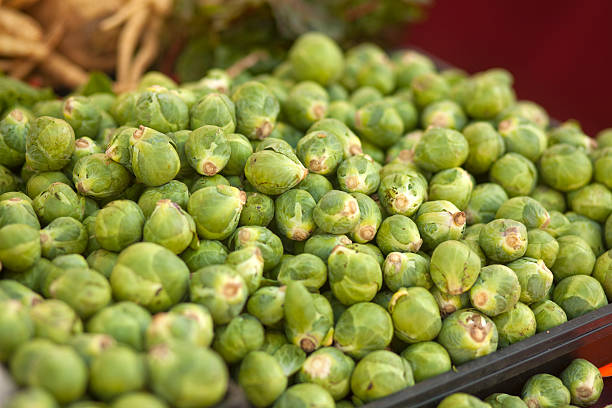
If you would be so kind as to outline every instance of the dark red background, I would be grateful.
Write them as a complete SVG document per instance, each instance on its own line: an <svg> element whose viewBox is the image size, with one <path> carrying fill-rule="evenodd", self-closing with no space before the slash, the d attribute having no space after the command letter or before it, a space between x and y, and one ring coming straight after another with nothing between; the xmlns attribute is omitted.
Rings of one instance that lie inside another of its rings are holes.
<svg viewBox="0 0 612 408"><path fill-rule="evenodd" d="M517 93L520 98L533 100L544 106L552 116L560 120L574 118L580 121L585 131L592 136L601 129L612 126L612 0L514 0L510 1L494 0L435 0L427 20L411 28L406 34L406 45L414 44L469 72L475 72L493 67L504 67L514 74Z"/></svg>

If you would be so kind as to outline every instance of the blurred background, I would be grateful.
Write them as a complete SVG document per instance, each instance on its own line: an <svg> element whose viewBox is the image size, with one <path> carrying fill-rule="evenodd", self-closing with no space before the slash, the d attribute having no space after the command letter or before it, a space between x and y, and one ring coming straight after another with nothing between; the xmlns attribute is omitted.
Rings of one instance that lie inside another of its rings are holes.
<svg viewBox="0 0 612 408"><path fill-rule="evenodd" d="M593 136L601 129L612 126L612 82L610 75L612 71L612 2L604 0L537 0L492 1L488 0L450 1L439 0L430 5L426 19L406 30L403 42L406 46L415 45L471 73L494 67L503 67L512 72L515 78L514 86L519 98L532 100L544 106L552 117L562 121L573 118L578 120L587 134Z"/></svg>

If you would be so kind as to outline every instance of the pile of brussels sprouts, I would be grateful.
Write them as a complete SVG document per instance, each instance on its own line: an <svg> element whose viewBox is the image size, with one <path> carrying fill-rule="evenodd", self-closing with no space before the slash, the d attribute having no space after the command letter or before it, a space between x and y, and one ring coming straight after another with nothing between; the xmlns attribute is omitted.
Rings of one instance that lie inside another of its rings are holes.
<svg viewBox="0 0 612 408"><path fill-rule="evenodd" d="M345 52L323 34L309 33L296 40L285 61L269 74L254 76L246 72L234 77L214 69L198 82L179 85L160 73L148 73L136 91L121 94L93 93L27 104L17 93L0 120L0 357L22 389L8 407L210 407L225 399L230 381L238 383L251 404L257 407L351 407L383 397L601 307L612 298L612 250L612 185L612 131L603 132L594 142L572 121L551 129L547 113L535 103L515 100L510 73L497 68L471 76L455 69L438 72L430 59L414 51L399 51L390 58L377 45L361 44Z"/></svg>
<svg viewBox="0 0 612 408"><path fill-rule="evenodd" d="M533 407L550 408L567 408L586 407L596 404L601 395L604 385L602 377L596 366L584 359L574 359L566 369L561 372L559 378L549 374L538 374L533 376L525 383L520 397L509 395L505 393L495 393L487 397L484 402L473 396L463 393L458 393L448 396L439 404L437 408L529 408Z"/></svg>

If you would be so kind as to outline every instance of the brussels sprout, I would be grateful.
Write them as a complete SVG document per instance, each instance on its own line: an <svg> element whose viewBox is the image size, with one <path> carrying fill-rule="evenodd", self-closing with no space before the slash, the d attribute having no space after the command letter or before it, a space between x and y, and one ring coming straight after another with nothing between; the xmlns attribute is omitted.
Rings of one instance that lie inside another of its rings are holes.
<svg viewBox="0 0 612 408"><path fill-rule="evenodd" d="M596 141L592 139L583 132L578 122L574 120L569 120L554 128L549 131L549 145L564 144L571 145L584 151L590 153L597 145Z"/></svg>
<svg viewBox="0 0 612 408"><path fill-rule="evenodd" d="M570 404L570 393L559 378L548 374L537 374L530 378L524 385L521 395L527 406L536 406L544 408L552 408Z"/></svg>
<svg viewBox="0 0 612 408"><path fill-rule="evenodd" d="M612 299L612 250L609 250L598 257L593 271L593 277L599 281L607 295L608 299Z"/></svg>
<svg viewBox="0 0 612 408"><path fill-rule="evenodd" d="M362 153L367 155L373 158L373 160L379 164L383 165L385 158L385 154L384 150L362 139L361 147L362 145ZM381 179L383 176L381 173Z"/></svg>
<svg viewBox="0 0 612 408"><path fill-rule="evenodd" d="M309 81L303 81L294 86L289 93L287 100L283 107L287 118L292 125L301 130L306 130L315 122L325 117L328 109L329 98L325 89L315 82Z"/></svg>
<svg viewBox="0 0 612 408"><path fill-rule="evenodd" d="M475 122L463 128L463 134L469 145L469 153L465 163L465 167L471 174L481 174L486 173L497 159L504 154L506 150L503 138L501 136L489 122Z"/></svg>
<svg viewBox="0 0 612 408"><path fill-rule="evenodd" d="M543 229L555 238L558 238L561 234L566 232L571 227L569 227L571 223L567 217L561 213L553 210L554 211L549 211L550 219L551 220L548 226Z"/></svg>
<svg viewBox="0 0 612 408"><path fill-rule="evenodd" d="M212 240L201 240L198 248L196 249L187 248L181 255L181 257L192 273L205 266L223 264L227 258L228 252L227 248L223 244L218 241Z"/></svg>
<svg viewBox="0 0 612 408"><path fill-rule="evenodd" d="M351 244L352 241L345 235L321 234L316 234L309 238L305 243L304 252L313 254L319 257L325 262L327 262L330 255L334 248L339 245L345 246Z"/></svg>
<svg viewBox="0 0 612 408"><path fill-rule="evenodd" d="M139 124L156 130L163 133L172 132L187 128L189 123L189 109L186 103L175 93L160 85L152 85L138 95L134 105L133 119Z"/></svg>
<svg viewBox="0 0 612 408"><path fill-rule="evenodd" d="M133 127L122 126L114 131L111 138L108 143L105 153L106 157L131 171L132 169L131 165L132 155L130 144L130 140L133 134L139 130L137 128Z"/></svg>
<svg viewBox="0 0 612 408"><path fill-rule="evenodd" d="M366 302L372 300L375 295L380 289L382 285L382 274L380 266L377 260L369 254L361 253L343 246L336 246L332 251L327 262L329 270L329 283L333 294L342 304L349 305L360 302Z"/></svg>
<svg viewBox="0 0 612 408"><path fill-rule="evenodd" d="M26 186L26 193L31 198L30 203L41 193L45 191L53 184L57 182L72 186L72 183L62 171L49 171L47 172L41 172L33 174L27 181Z"/></svg>
<svg viewBox="0 0 612 408"><path fill-rule="evenodd" d="M128 347L122 346L115 346L102 352L92 360L90 368L89 389L95 396L103 400L108 400L127 392L140 390L144 387L147 374L144 358Z"/></svg>
<svg viewBox="0 0 612 408"><path fill-rule="evenodd" d="M260 249L264 262L264 272L270 271L279 264L283 251L283 247L280 238L264 227L254 226L245 226L239 228L233 233L228 242L230 249L234 251L246 247L255 246Z"/></svg>
<svg viewBox="0 0 612 408"><path fill-rule="evenodd" d="M519 222L529 229L536 228L544 228L550 223L550 217L547 210L537 201L530 197L520 196L518 197L514 197L508 200L501 205L496 213L495 217L497 218L514 220Z"/></svg>
<svg viewBox="0 0 612 408"><path fill-rule="evenodd" d="M487 264L487 259L479 244L479 236L481 231L485 224L480 223L478 224L474 224L466 228L464 232L463 236L459 241L463 243L468 246L471 250L477 254L481 261L482 266Z"/></svg>
<svg viewBox="0 0 612 408"><path fill-rule="evenodd" d="M329 96L331 102L332 101L345 100L349 97L348 92L345 87L340 84L336 82L329 84L326 88L326 90Z"/></svg>
<svg viewBox="0 0 612 408"><path fill-rule="evenodd" d="M262 325L256 318L247 314L243 314L235 317L230 321L228 325L217 328L213 347L228 364L236 363L240 361L250 352L258 349L263 345L264 339L264 330Z"/></svg>
<svg viewBox="0 0 612 408"><path fill-rule="evenodd" d="M275 207L274 202L271 198L263 194L255 192L250 192L246 194L246 201L240 214L239 225L242 226L259 226L266 227L271 222L274 217L274 211Z"/></svg>
<svg viewBox="0 0 612 408"><path fill-rule="evenodd" d="M489 174L491 181L502 186L506 192L510 197L521 196L525 196L530 194L536 186L538 174L533 163L519 154L515 153L508 153L498 159L491 167Z"/></svg>
<svg viewBox="0 0 612 408"><path fill-rule="evenodd" d="M416 130L406 134L386 151L386 162L389 163L397 162L413 164L414 152L417 144L422 137L424 132L420 130Z"/></svg>
<svg viewBox="0 0 612 408"><path fill-rule="evenodd" d="M529 305L534 313L536 320L536 326L537 332L547 331L552 328L557 326L567 321L567 316L564 310L554 302L550 300L542 300L542 301Z"/></svg>
<svg viewBox="0 0 612 408"><path fill-rule="evenodd" d="M472 305L481 312L491 317L497 316L503 313L510 311L518 301L521 293L521 287L517 276L512 269L502 265L490 265L482 268L478 278L470 290L470 297Z"/></svg>
<svg viewBox="0 0 612 408"><path fill-rule="evenodd" d="M340 78L344 67L344 57L341 49L333 40L324 34L315 32L302 34L294 43L290 50L288 56L292 71L297 80L304 81L308 80L315 81L322 85L327 85Z"/></svg>
<svg viewBox="0 0 612 408"><path fill-rule="evenodd" d="M390 344L393 336L393 322L389 313L376 303L363 302L357 303L347 308L340 316L336 324L334 334L334 339L335 347L343 352L356 359L361 359L371 352L384 349Z"/></svg>
<svg viewBox="0 0 612 408"><path fill-rule="evenodd" d="M357 201L359 209L360 217L359 221L350 234L354 241L358 243L366 243L373 240L381 223L382 219L381 211L376 202L367 195L360 193L350 193Z"/></svg>
<svg viewBox="0 0 612 408"><path fill-rule="evenodd" d="M434 71L428 71L414 76L410 84L414 100L414 101L419 108L423 108L435 102L447 99L450 95L450 87L441 75L440 75Z"/></svg>
<svg viewBox="0 0 612 408"><path fill-rule="evenodd" d="M144 349L145 337L145 333L151 321L151 317L148 311L142 307L132 302L119 302L108 306L97 313L88 320L86 327L87 332L92 333L98 333L110 335L118 342L129 346L140 351Z"/></svg>
<svg viewBox="0 0 612 408"><path fill-rule="evenodd" d="M30 307L43 301L41 296L23 284L15 280L9 279L0 280L0 297L5 300L9 300L11 299L19 301L24 306ZM51 273L56 273L58 269L45 271Z"/></svg>
<svg viewBox="0 0 612 408"><path fill-rule="evenodd" d="M325 194L316 205L313 212L314 220L319 228L326 232L334 234L341 234L351 232L355 227L359 221L360 215L359 208L357 200L348 193L336 190L332 190Z"/></svg>
<svg viewBox="0 0 612 408"><path fill-rule="evenodd" d="M354 395L362 401L367 402L384 397L407 387L414 385L414 380L412 370L409 362L396 354L385 350L379 350L370 353L358 362L351 377L351 389Z"/></svg>
<svg viewBox="0 0 612 408"><path fill-rule="evenodd" d="M606 296L600 283L593 277L582 275L573 275L565 278L556 285L553 294L553 301L563 308L566 313L568 318L572 319L602 307L607 304Z"/></svg>
<svg viewBox="0 0 612 408"><path fill-rule="evenodd" d="M306 359L306 353L299 347L292 344L283 344L272 354L273 356L281 366L284 373L287 377L291 377L299 370Z"/></svg>
<svg viewBox="0 0 612 408"><path fill-rule="evenodd" d="M574 235L580 237L586 242L596 256L598 256L604 252L603 233L604 232L602 226L596 222L583 216L579 216L580 218L573 219L569 224L562 227L558 232L559 236ZM571 214L567 212L568 216Z"/></svg>
<svg viewBox="0 0 612 408"><path fill-rule="evenodd" d="M178 173L181 167L180 158L176 150L174 141L170 138L162 133L153 129L141 125L132 135L129 140L131 152L131 167L138 181L148 186L159 186L172 180Z"/></svg>
<svg viewBox="0 0 612 408"><path fill-rule="evenodd" d="M188 201L187 210L194 220L196 225L198 235L202 238L207 239L224 239L230 236L237 227L241 212L246 200L246 194L234 187L219 185L215 187L207 187L199 190L192 194Z"/></svg>
<svg viewBox="0 0 612 408"><path fill-rule="evenodd" d="M0 195L8 192L12 192L18 190L19 182L18 178L8 169L0 164ZM25 177L22 180L27 181ZM26 167L24 165L24 170Z"/></svg>
<svg viewBox="0 0 612 408"><path fill-rule="evenodd" d="M336 174L338 181L341 190L351 193L356 192L366 194L371 194L377 191L380 181L380 177L379 173L380 167L374 162L372 158L366 155L356 155L344 160L339 166Z"/></svg>
<svg viewBox="0 0 612 408"><path fill-rule="evenodd" d="M442 243L435 248L432 254L430 265L430 272L433 283L443 292L452 295L459 295L469 290L473 286L477 279L481 269L481 263L477 254L466 245L458 241L450 240Z"/></svg>
<svg viewBox="0 0 612 408"><path fill-rule="evenodd" d="M29 225L23 224L10 224L0 228L0 264L6 268L18 272L22 272L33 266L41 258L41 236L38 230Z"/></svg>
<svg viewBox="0 0 612 408"><path fill-rule="evenodd" d="M504 140L507 152L512 152L520 154L533 162L537 161L546 148L548 140L545 132L535 124L526 119L515 117L511 117L499 122L498 129Z"/></svg>
<svg viewBox="0 0 612 408"><path fill-rule="evenodd" d="M536 200L548 211L555 211L564 212L566 209L566 204L564 195L558 191L543 185L539 185L531 192L531 197Z"/></svg>
<svg viewBox="0 0 612 408"><path fill-rule="evenodd" d="M89 368L93 360L103 352L111 348L116 347L117 343L114 338L106 334L80 333L71 338L68 343L80 356Z"/></svg>
<svg viewBox="0 0 612 408"><path fill-rule="evenodd" d="M287 260L281 264L277 280L281 283L285 285L292 281L299 281L308 289L312 291L316 291L322 287L327 280L327 268L324 262L315 255L304 253Z"/></svg>
<svg viewBox="0 0 612 408"><path fill-rule="evenodd" d="M190 281L190 298L192 302L200 304L207 307L212 315L215 324L227 324L240 313L246 303L248 295L248 289L246 284L240 274L230 267L225 265L211 265L198 270L192 274Z"/></svg>
<svg viewBox="0 0 612 408"><path fill-rule="evenodd" d="M459 295L451 295L447 293L441 291L437 286L433 286L430 290L430 292L434 297L439 307L441 316L444 318L451 314L460 309L464 309L470 305L470 301L469 292L465 292Z"/></svg>
<svg viewBox="0 0 612 408"><path fill-rule="evenodd" d="M59 217L54 220L42 230L40 232L40 240L42 255L47 258L52 259L59 255L70 254L80 254L84 252L88 243L88 237L86 228L78 221L70 217Z"/></svg>
<svg viewBox="0 0 612 408"><path fill-rule="evenodd" d="M240 134L232 133L226 133L225 136L230 148L230 155L228 160L222 170L223 175L233 175L238 176L243 174L245 166L249 156L253 153L253 149L246 137Z"/></svg>
<svg viewBox="0 0 612 408"><path fill-rule="evenodd" d="M533 311L525 304L518 302L509 310L494 317L493 320L497 328L499 335L499 346L503 348L532 336L536 333L536 319Z"/></svg>
<svg viewBox="0 0 612 408"><path fill-rule="evenodd" d="M67 269L61 274L48 282L48 288L47 290L49 297L61 300L73 308L75 312L85 319L89 317L109 304L111 300L111 289L110 285L105 277L96 271L89 269L86 267L74 267Z"/></svg>
<svg viewBox="0 0 612 408"><path fill-rule="evenodd" d="M50 299L33 305L30 309L30 318L34 325L34 333L35 337L49 339L58 344L67 343L71 337L82 332L83 328L82 323L77 314L67 304L62 301L53 299Z"/></svg>
<svg viewBox="0 0 612 408"><path fill-rule="evenodd" d="M461 168L457 167L441 171L432 177L429 183L429 200L445 200L450 202L461 210L465 209L470 201L472 191L475 183L469 173Z"/></svg>
<svg viewBox="0 0 612 408"><path fill-rule="evenodd" d="M520 302L528 304L544 300L551 288L553 280L553 274L546 266L544 261L526 257L518 259L506 265L514 271L519 281L521 287Z"/></svg>
<svg viewBox="0 0 612 408"><path fill-rule="evenodd" d="M75 135L71 126L63 120L45 116L41 116L34 120L26 137L26 144L25 157L27 165L36 171L48 171L59 170L69 163L72 154L75 148Z"/></svg>
<svg viewBox="0 0 612 408"><path fill-rule="evenodd" d="M335 405L333 398L324 388L316 384L305 383L301 384L297 384L290 387L278 398L273 406L275 408L330 408L334 407Z"/></svg>
<svg viewBox="0 0 612 408"><path fill-rule="evenodd" d="M207 176L213 176L223 169L228 162L231 154L231 147L222 128L210 125L206 125L194 130L189 136L185 144L185 155L190 165L200 174Z"/></svg>
<svg viewBox="0 0 612 408"><path fill-rule="evenodd" d="M421 205L416 215L416 223L419 229L420 235L422 238L425 249L433 249L443 242L449 240L457 240L462 237L465 227L465 213L459 210L455 205L448 201L442 200L437 201L429 201Z"/></svg>
<svg viewBox="0 0 612 408"><path fill-rule="evenodd" d="M343 100L333 101L330 97L331 102L329 105L327 113L327 119L336 120L346 125L353 125L356 111L356 107L349 102Z"/></svg>
<svg viewBox="0 0 612 408"><path fill-rule="evenodd" d="M0 361L5 362L11 357L21 344L25 343L33 337L35 332L35 326L29 315L29 311L26 306L17 300L9 299L0 301Z"/></svg>
<svg viewBox="0 0 612 408"><path fill-rule="evenodd" d="M84 198L76 194L72 188L65 184L60 182L53 182L46 190L42 192L33 200L32 205L41 222L45 225L60 217L71 217L79 221L83 220L85 202Z"/></svg>
<svg viewBox="0 0 612 408"><path fill-rule="evenodd" d="M447 351L438 343L431 341L416 343L409 346L401 353L402 358L406 359L410 364L413 372L414 378L417 383L451 370L451 360Z"/></svg>
<svg viewBox="0 0 612 408"><path fill-rule="evenodd" d="M132 178L130 173L122 166L109 159L103 153L98 153L81 158L76 164L73 170L73 180L79 193L83 195L95 198L103 198L116 197L128 187Z"/></svg>
<svg viewBox="0 0 612 408"><path fill-rule="evenodd" d="M360 108L372 102L378 101L383 99L384 95L377 88L370 86L364 86L360 87L353 91L348 100L351 104L357 108Z"/></svg>
<svg viewBox="0 0 612 408"><path fill-rule="evenodd" d="M385 285L391 290L395 292L402 288L417 286L427 289L431 288L433 284L429 271L429 259L421 255L413 253L392 252L387 255L383 265L383 274Z"/></svg>
<svg viewBox="0 0 612 408"><path fill-rule="evenodd" d="M497 349L498 341L498 332L496 327L492 320L486 316L470 309L456 311L443 321L441 330L437 340L448 352L454 364L461 364L479 357L492 353Z"/></svg>
<svg viewBox="0 0 612 408"><path fill-rule="evenodd" d="M0 194L0 202L8 200L14 198L18 198L26 201L31 204L33 200L24 193L20 191L12 191L4 193Z"/></svg>
<svg viewBox="0 0 612 408"><path fill-rule="evenodd" d="M184 262L169 250L159 245L151 243L137 243L127 248L120 253L111 275L110 281L114 298L118 300L128 300L141 305L152 312L158 312L166 309L182 300L187 292L189 283L189 271ZM139 282L138 286L132 283Z"/></svg>
<svg viewBox="0 0 612 408"><path fill-rule="evenodd" d="M418 209L425 199L427 194L427 184L418 176L408 173L403 174L391 174L382 178L378 191L378 195L382 205L386 212L392 215L397 214L407 216L413 215Z"/></svg>
<svg viewBox="0 0 612 408"><path fill-rule="evenodd" d="M479 238L479 243L488 258L496 262L506 263L519 258L525 254L527 246L527 231L524 225L520 222L508 219L497 219L488 223L482 228Z"/></svg>
<svg viewBox="0 0 612 408"><path fill-rule="evenodd" d="M25 110L18 108L14 108L7 113L0 121L0 165L11 168L20 166L25 162L26 140L30 130L31 124L31 120Z"/></svg>
<svg viewBox="0 0 612 408"><path fill-rule="evenodd" d="M595 404L598 400L603 390L604 385L602 377L596 366L584 359L574 359L566 369L561 373L560 378L569 391L571 398L571 402L580 406L585 406Z"/></svg>
<svg viewBox="0 0 612 408"><path fill-rule="evenodd" d="M557 282L569 276L576 275L591 275L596 261L596 257L587 243L580 237L572 235L567 235L558 238L559 250L557 257L551 269Z"/></svg>
<svg viewBox="0 0 612 408"><path fill-rule="evenodd" d="M476 75L462 83L463 91L463 96L459 98L467 114L472 117L478 119L492 119L494 118L514 103L515 99L513 91L511 87L512 81L508 81L508 76L506 71L502 77L498 77L494 70L490 70Z"/></svg>
<svg viewBox="0 0 612 408"><path fill-rule="evenodd" d="M207 348L195 348L191 349L161 345L149 351L147 359L150 376L150 387L158 395L175 407L182 408L197 406L207 407L212 406L221 401L227 390L229 373L223 361L214 351Z"/></svg>
<svg viewBox="0 0 612 408"><path fill-rule="evenodd" d="M594 159L593 168L594 166L594 177L595 181L604 185L609 189L612 189L612 177L609 175L612 174L612 146L610 146L599 150L597 155Z"/></svg>
<svg viewBox="0 0 612 408"><path fill-rule="evenodd" d="M484 183L475 186L465 211L467 224L470 225L481 223L487 223L495 219L495 214L504 202L508 201L508 195L500 185L493 183Z"/></svg>
<svg viewBox="0 0 612 408"><path fill-rule="evenodd" d="M259 288L263 274L264 262L261 251L257 246L248 246L239 250L229 253L225 261L225 263L233 267L243 278L248 288L249 294L251 294Z"/></svg>
<svg viewBox="0 0 612 408"><path fill-rule="evenodd" d="M268 406L274 402L283 392L287 386L287 378L284 374L281 367L274 357L262 351L252 351L246 355L241 364L238 375L238 382L244 391L250 403L257 407L263 407Z"/></svg>
<svg viewBox="0 0 612 408"><path fill-rule="evenodd" d="M517 101L514 105L502 112L502 118L514 116L528 120L544 130L548 129L549 121L548 113L539 105L531 101Z"/></svg>
<svg viewBox="0 0 612 408"><path fill-rule="evenodd" d="M227 178L219 174L216 174L212 176L205 176L197 177L190 187L188 191L192 194L201 189L208 187L215 187L219 185L224 185L228 186L232 185Z"/></svg>
<svg viewBox="0 0 612 408"><path fill-rule="evenodd" d="M421 119L422 126L426 129L431 126L445 128L460 130L467 124L467 118L461 107L455 102L451 100L439 100L428 105L422 110Z"/></svg>
<svg viewBox="0 0 612 408"><path fill-rule="evenodd" d="M588 184L592 176L593 171L591 162L585 152L573 146L566 144L559 144L550 147L543 153L539 163L540 174L544 183L558 190L565 192L575 190Z"/></svg>
<svg viewBox="0 0 612 408"><path fill-rule="evenodd" d="M296 151L297 155L301 161L310 172L324 175L333 174L344 156L342 142L332 133L320 130L318 131L310 132L300 139L297 145Z"/></svg>
<svg viewBox="0 0 612 408"><path fill-rule="evenodd" d="M451 129L433 127L427 130L416 146L414 159L417 165L427 171L437 172L459 166L465 162L468 156L469 146L465 137L460 133Z"/></svg>
<svg viewBox="0 0 612 408"><path fill-rule="evenodd" d="M492 408L527 408L527 406L520 397L510 395L502 393L495 393L488 396L485 400Z"/></svg>
<svg viewBox="0 0 612 408"><path fill-rule="evenodd" d="M6 402L6 408L59 408L58 404L50 393L41 388L28 388L14 393ZM72 408L74 404L70 406Z"/></svg>
<svg viewBox="0 0 612 408"><path fill-rule="evenodd" d="M388 306L388 309L392 317L395 330L395 335L401 340L408 343L414 343L432 340L438 335L442 326L442 322L437 303L433 296L430 292L423 288L419 287L413 287L409 288L400 288L393 296Z"/></svg>
<svg viewBox="0 0 612 408"><path fill-rule="evenodd" d="M65 100L62 112L63 118L74 130L77 137L97 135L101 117L101 111L90 98L83 96L70 96Z"/></svg>
<svg viewBox="0 0 612 408"><path fill-rule="evenodd" d="M236 112L234 103L225 95L220 93L208 93L198 100L190 109L190 128L194 130L207 125L217 126L223 129L223 133L233 133L236 128Z"/></svg>
<svg viewBox="0 0 612 408"><path fill-rule="evenodd" d="M178 204L166 199L163 199L158 201L154 211L144 224L143 233L143 240L147 242L152 242L165 247L176 254L183 252L188 246L196 249L199 243L196 232L196 226L192 217L183 210Z"/></svg>
<svg viewBox="0 0 612 408"><path fill-rule="evenodd" d="M490 408L489 404L482 401L476 397L463 393L454 393L443 399L437 408Z"/></svg>
<svg viewBox="0 0 612 408"><path fill-rule="evenodd" d="M278 327L284 318L284 310L283 310L285 299L286 287L284 286L279 287L275 286L268 286L266 287L262 287L251 294L247 303L247 311L258 319L263 325L270 327Z"/></svg>
<svg viewBox="0 0 612 408"><path fill-rule="evenodd" d="M593 183L571 192L567 196L570 208L577 213L599 222L604 222L612 212L612 192L607 187L602 184L597 183Z"/></svg>
<svg viewBox="0 0 612 408"><path fill-rule="evenodd" d="M139 206L135 203L129 200L115 200L106 205L95 217L95 233L96 239L103 248L110 251L119 251L140 240L142 236L142 231L145 220L143 213Z"/></svg>
<svg viewBox="0 0 612 408"><path fill-rule="evenodd" d="M36 339L23 344L17 351L11 360L10 367L11 373L17 384L23 386L38 387L50 393L57 402L64 404L77 400L84 394L87 386L87 368L79 356L71 347L54 344L50 341L45 339Z"/></svg>
<svg viewBox="0 0 612 408"><path fill-rule="evenodd" d="M300 241L306 240L315 229L315 221L313 215L313 211L316 205L315 201L307 191L296 189L285 192L276 199L274 212L276 225L280 233L291 240Z"/></svg>
<svg viewBox="0 0 612 408"><path fill-rule="evenodd" d="M432 60L428 57L414 50L407 49L398 51L392 55L397 81L398 87L406 87L410 85L414 77L422 73L435 71L435 66Z"/></svg>
<svg viewBox="0 0 612 408"><path fill-rule="evenodd" d="M344 72L341 80L342 84L350 90L353 90L361 86L371 86L376 88L384 94L391 92L395 86L395 79L391 62L384 51L379 47L371 43L364 43L349 49L346 54L346 63Z"/></svg>
<svg viewBox="0 0 612 408"><path fill-rule="evenodd" d="M142 194L138 200L138 204L142 211L145 218L149 218L153 212L159 200L166 199L171 201L179 205L184 209L187 208L187 204L189 199L189 192L187 186L183 183L177 180L173 180L165 184L157 187L148 187Z"/></svg>
<svg viewBox="0 0 612 408"><path fill-rule="evenodd" d="M245 177L257 191L270 195L278 195L294 187L306 177L308 171L301 163L288 145L281 147L271 146L258 150L250 156L245 165ZM278 138L269 140L277 140L281 142Z"/></svg>
<svg viewBox="0 0 612 408"><path fill-rule="evenodd" d="M355 122L354 127L362 138L375 145L381 148L386 148L391 146L399 140L404 132L404 123L400 114L392 102L384 100L369 103L357 110L355 114Z"/></svg>
<svg viewBox="0 0 612 408"><path fill-rule="evenodd" d="M353 132L347 125L339 120L331 118L325 118L314 123L307 131L307 133L322 131L335 136L339 140L343 147L344 159L347 159L352 156L362 154L361 140Z"/></svg>
<svg viewBox="0 0 612 408"><path fill-rule="evenodd" d="M319 385L326 389L335 400L337 401L347 396L350 390L350 380L355 364L353 360L336 348L330 347L325 347L314 352L304 362L297 376L297 381L301 383L311 383Z"/></svg>
<svg viewBox="0 0 612 408"><path fill-rule="evenodd" d="M168 408L165 402L161 400L157 397L151 394L144 392L132 392L121 395L114 400L110 408L131 408L136 407L159 408Z"/></svg>

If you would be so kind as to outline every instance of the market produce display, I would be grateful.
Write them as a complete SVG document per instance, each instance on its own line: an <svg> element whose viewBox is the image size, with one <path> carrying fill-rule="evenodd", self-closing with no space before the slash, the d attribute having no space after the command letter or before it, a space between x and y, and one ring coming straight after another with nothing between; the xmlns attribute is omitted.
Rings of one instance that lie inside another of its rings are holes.
<svg viewBox="0 0 612 408"><path fill-rule="evenodd" d="M586 407L596 404L601 395L604 385L602 377L596 366L584 359L575 359L558 377L545 373L534 375L525 383L520 397L502 393L495 393L487 397L484 402L474 396L463 393L458 393L448 396L439 404L438 408L528 408L536 407L547 408L561 408Z"/></svg>
<svg viewBox="0 0 612 408"><path fill-rule="evenodd" d="M199 81L180 84L157 72L147 73L136 91L113 95L110 82L99 74L63 100L6 77L0 81L0 247L0 357L21 389L8 407L210 407L227 398L229 384L235 381L252 405L259 407L352 407L376 400L466 363L607 305L612 296L612 131L604 131L593 141L572 121L551 128L546 110L532 102L515 100L510 73L497 68L470 76L456 69L438 71L431 59L412 50L391 54L368 42L344 51L323 33L309 33L299 38L288 51L288 59L266 74L243 73L233 76L215 68ZM572 397L584 368L578 364L559 383Z"/></svg>

